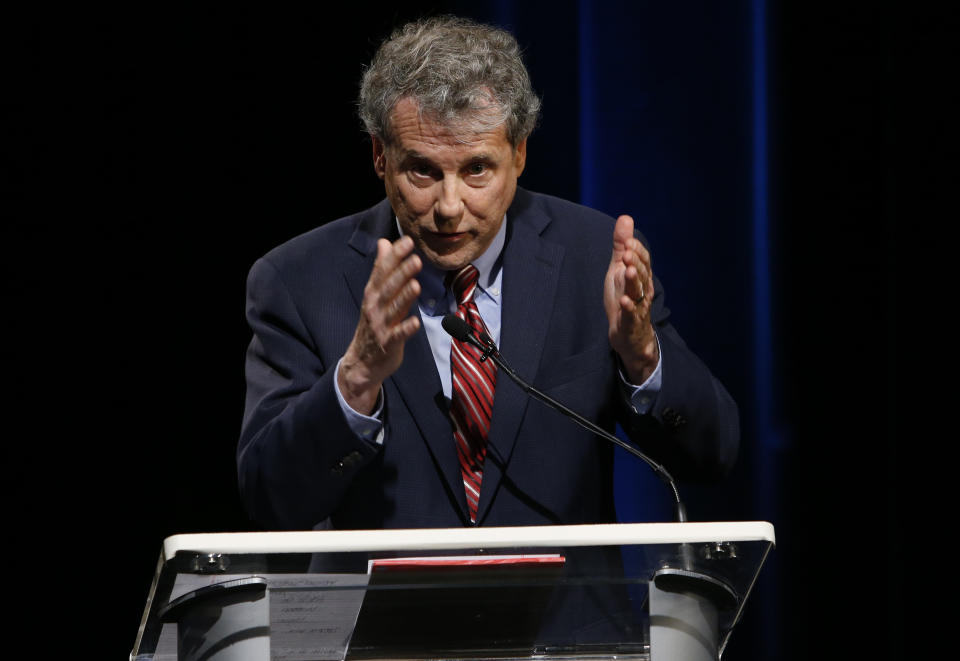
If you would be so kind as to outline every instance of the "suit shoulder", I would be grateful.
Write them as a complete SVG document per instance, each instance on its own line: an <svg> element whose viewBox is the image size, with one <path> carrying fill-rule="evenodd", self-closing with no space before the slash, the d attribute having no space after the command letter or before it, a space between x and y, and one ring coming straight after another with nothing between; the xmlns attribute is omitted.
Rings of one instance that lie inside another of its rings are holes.
<svg viewBox="0 0 960 661"><path fill-rule="evenodd" d="M376 230L382 222L384 216L389 214L389 204L384 202L357 213L331 221L290 239L270 250L261 259L281 271L302 268L307 265L331 265L345 259L348 255L362 253L374 246L378 235Z"/></svg>
<svg viewBox="0 0 960 661"><path fill-rule="evenodd" d="M608 252L615 222L613 218L604 213L583 205L550 195L518 190L517 201L511 209L516 218L530 224L535 231L546 239L570 246L576 246L592 252L601 249Z"/></svg>
<svg viewBox="0 0 960 661"><path fill-rule="evenodd" d="M514 206L524 210L539 211L549 216L551 220L563 223L581 221L598 223L612 227L615 221L612 217L600 211L556 196L528 191L518 188Z"/></svg>
<svg viewBox="0 0 960 661"><path fill-rule="evenodd" d="M268 261L277 266L296 262L305 259L314 259L317 254L344 247L355 230L359 213L325 223L306 232L291 238L267 252L262 259Z"/></svg>
<svg viewBox="0 0 960 661"><path fill-rule="evenodd" d="M583 245L595 243L608 251L616 221L614 217L592 208L551 195L536 193L518 188L516 201L511 210L515 213L521 213L524 217L534 219L542 225L539 229L544 235L562 242L572 242ZM635 234L645 245L649 245L646 239L640 231L638 222L635 226Z"/></svg>

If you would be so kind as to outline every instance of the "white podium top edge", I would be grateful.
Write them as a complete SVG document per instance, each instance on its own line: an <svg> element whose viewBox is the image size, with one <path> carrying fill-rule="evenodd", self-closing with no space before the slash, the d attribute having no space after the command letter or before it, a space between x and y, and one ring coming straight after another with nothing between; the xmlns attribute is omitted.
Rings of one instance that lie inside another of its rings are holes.
<svg viewBox="0 0 960 661"><path fill-rule="evenodd" d="M684 523L650 523L476 528L437 528L374 530L185 534L168 537L163 544L163 558L168 561L181 551L228 554L316 553L360 551L417 551L544 546L593 546L763 541L776 544L773 525L767 522L688 522Z"/></svg>

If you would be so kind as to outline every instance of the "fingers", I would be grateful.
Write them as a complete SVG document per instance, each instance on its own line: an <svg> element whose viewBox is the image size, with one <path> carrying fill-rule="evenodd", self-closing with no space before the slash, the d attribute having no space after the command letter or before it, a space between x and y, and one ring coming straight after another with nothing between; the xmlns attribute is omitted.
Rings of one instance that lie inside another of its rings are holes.
<svg viewBox="0 0 960 661"><path fill-rule="evenodd" d="M654 294L653 281L650 254L644 245L632 235L632 221L629 216L621 216L617 222L614 234L614 253L620 248L619 262L623 266L617 265L618 276L616 284L621 294L621 299L629 299L630 305L623 301L624 309L632 313L640 306L649 306ZM629 228L631 234L627 237L620 234Z"/></svg>
<svg viewBox="0 0 960 661"><path fill-rule="evenodd" d="M625 295L636 301L652 297L653 286L649 252L634 235L634 221L630 215L622 215L617 218L614 229L611 267L617 274L617 288L624 287L620 290ZM620 268L621 263L625 269Z"/></svg>
<svg viewBox="0 0 960 661"><path fill-rule="evenodd" d="M633 219L627 215L620 215L617 220L614 229L612 258L605 283L605 298L608 314L623 314L627 323L640 321L648 313L654 294L653 278L650 254L644 245L635 237Z"/></svg>
<svg viewBox="0 0 960 661"><path fill-rule="evenodd" d="M391 342L404 342L415 334L420 326L420 319L416 316L409 316L391 328Z"/></svg>
<svg viewBox="0 0 960 661"><path fill-rule="evenodd" d="M613 239L613 249L612 253L611 264L620 262L627 249L627 243L633 238L634 224L632 217L626 215L622 215L618 217L615 225Z"/></svg>
<svg viewBox="0 0 960 661"><path fill-rule="evenodd" d="M379 239L377 243L377 255L368 285L379 289L411 255L414 245L411 238L405 236L392 243L385 239Z"/></svg>
<svg viewBox="0 0 960 661"><path fill-rule="evenodd" d="M378 304L383 312L386 323L391 325L398 323L404 319L409 311L411 306L420 294L421 290L419 283L414 277L420 270L420 262L418 256L413 256L399 265L395 271L388 277L379 291Z"/></svg>
<svg viewBox="0 0 960 661"><path fill-rule="evenodd" d="M376 261L364 294L364 316L382 351L389 345L397 341L404 341L415 333L419 327L419 318L407 316L410 308L420 293L420 284L415 278L423 266L420 257L412 253L413 243L409 237L403 237L392 244L384 239L378 240Z"/></svg>
<svg viewBox="0 0 960 661"><path fill-rule="evenodd" d="M635 245L624 254L623 261L625 265L624 278L624 295L636 303L649 305L654 294L653 287L652 271L650 267L649 254L639 241L632 240Z"/></svg>

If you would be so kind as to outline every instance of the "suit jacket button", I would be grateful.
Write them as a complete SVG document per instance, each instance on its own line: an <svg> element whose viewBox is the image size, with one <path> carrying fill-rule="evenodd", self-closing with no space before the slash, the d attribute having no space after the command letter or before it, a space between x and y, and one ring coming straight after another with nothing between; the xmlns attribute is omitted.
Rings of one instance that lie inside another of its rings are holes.
<svg viewBox="0 0 960 661"><path fill-rule="evenodd" d="M677 428L687 423L686 422L685 418L672 408L668 407L663 410L662 415L665 423L672 428Z"/></svg>

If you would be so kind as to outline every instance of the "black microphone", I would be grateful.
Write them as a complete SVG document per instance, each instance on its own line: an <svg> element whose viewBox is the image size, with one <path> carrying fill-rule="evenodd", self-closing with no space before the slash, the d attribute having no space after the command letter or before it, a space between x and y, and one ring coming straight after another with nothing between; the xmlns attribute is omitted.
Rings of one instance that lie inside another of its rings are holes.
<svg viewBox="0 0 960 661"><path fill-rule="evenodd" d="M481 362L485 361L496 349L494 343L484 331L482 337L483 341L476 336L473 330L467 322L454 314L448 314L442 320L441 324L443 328L450 336L459 341L463 342L467 342L480 349L483 354L480 359Z"/></svg>
<svg viewBox="0 0 960 661"><path fill-rule="evenodd" d="M537 399L571 419L589 431L617 445L649 465L671 490L675 500L675 514L678 522L686 522L687 518L685 508L680 498L676 483L665 467L634 447L606 431L527 383L520 377L505 363L492 339L483 331L479 339L467 322L453 314L447 314L442 321L442 327L450 336L462 342L467 342L478 348L482 353L480 360L482 362L489 358L529 395Z"/></svg>

